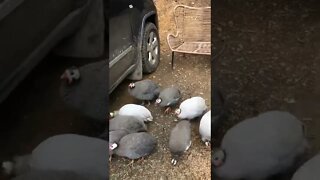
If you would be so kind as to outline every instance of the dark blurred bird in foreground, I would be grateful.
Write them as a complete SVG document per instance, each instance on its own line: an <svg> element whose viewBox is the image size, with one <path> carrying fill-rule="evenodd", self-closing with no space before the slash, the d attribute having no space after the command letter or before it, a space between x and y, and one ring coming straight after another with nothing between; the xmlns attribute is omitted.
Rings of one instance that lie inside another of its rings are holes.
<svg viewBox="0 0 320 180"><path fill-rule="evenodd" d="M85 65L78 68L76 67L72 67L65 70L61 77L61 81L60 94L65 103L70 107L79 111L85 115L94 119L100 122L104 123L107 116L107 102L108 98L107 77L108 63L104 60L102 61L96 62Z"/></svg>

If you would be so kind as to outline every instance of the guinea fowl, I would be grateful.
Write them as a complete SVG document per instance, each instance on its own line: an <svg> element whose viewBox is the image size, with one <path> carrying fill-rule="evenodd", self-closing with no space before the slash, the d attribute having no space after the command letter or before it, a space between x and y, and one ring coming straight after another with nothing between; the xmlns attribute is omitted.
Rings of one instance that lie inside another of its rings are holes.
<svg viewBox="0 0 320 180"><path fill-rule="evenodd" d="M179 108L175 110L175 112L176 116L180 119L186 119L190 120L200 116L204 114L204 113L207 109L207 107L205 103L205 100L201 97L194 97L187 99L181 103Z"/></svg>
<svg viewBox="0 0 320 180"><path fill-rule="evenodd" d="M106 150L108 142L100 139L80 135L72 134L64 134L60 135L53 136L43 141L28 155L15 157L14 162L4 162L3 166L7 167L7 173L9 174L13 173L17 175L26 173L32 170L38 169L39 170L46 170L69 171L77 174L85 176L89 174L94 174L97 178L101 179L105 179L108 175L106 169L108 168L107 157L107 152Z"/></svg>
<svg viewBox="0 0 320 180"><path fill-rule="evenodd" d="M203 116L200 121L199 130L199 132L201 136L202 141L205 142L206 146L210 146L209 145L211 141L211 110L209 111L203 115Z"/></svg>
<svg viewBox="0 0 320 180"><path fill-rule="evenodd" d="M151 101L158 97L158 96L160 92L160 87L154 82L148 79L144 80L142 80L134 83L130 83L128 87L128 91L131 96L139 100L146 101L150 102ZM144 105L144 102L143 103Z"/></svg>
<svg viewBox="0 0 320 180"><path fill-rule="evenodd" d="M109 143L111 144L115 143L119 143L119 141L120 141L122 137L127 136L125 135L129 134L129 131L125 130L121 130L123 129L119 130L109 131Z"/></svg>
<svg viewBox="0 0 320 180"><path fill-rule="evenodd" d="M135 117L131 116L125 116L120 115L116 116L112 119L109 122L109 131L120 130L126 130L130 133L140 132L143 131L147 131L147 127L143 121Z"/></svg>
<svg viewBox="0 0 320 180"><path fill-rule="evenodd" d="M158 98L157 97L156 102L155 104L160 106L161 107L167 107L165 111L165 113L168 113L171 109L171 107L177 105L179 101L181 98L181 93L179 89L175 87L170 87L161 91Z"/></svg>
<svg viewBox="0 0 320 180"><path fill-rule="evenodd" d="M70 171L54 170L32 170L24 174L18 176L12 179L13 180L93 180L91 179L98 180L105 180L105 178L101 178L95 175L96 174L80 175L78 174Z"/></svg>
<svg viewBox="0 0 320 180"><path fill-rule="evenodd" d="M122 157L126 157L130 159L137 159L151 154L155 150L157 143L156 139L152 136L149 134L145 132L138 132L140 133L135 133L129 134L121 138L121 139L117 145L117 143L113 143L113 148L111 149L114 153L115 154Z"/></svg>
<svg viewBox="0 0 320 180"><path fill-rule="evenodd" d="M123 106L118 110L120 111L115 111L111 113L111 117L113 117L117 115L120 115L131 116L135 117L144 121L144 122L153 121L153 117L150 111L145 107L141 105L133 104L127 104Z"/></svg>
<svg viewBox="0 0 320 180"><path fill-rule="evenodd" d="M292 180L319 180L320 174L319 168L320 166L320 154L317 155L306 162L295 172L292 178Z"/></svg>
<svg viewBox="0 0 320 180"><path fill-rule="evenodd" d="M277 111L270 111L251 118L250 118L239 123L227 131L222 141L221 148L214 149L213 158L214 173L222 178L231 179L264 179L282 172L286 170L292 166L298 156L303 154L308 145L308 144L304 136L302 123L294 116L287 112Z"/></svg>
<svg viewBox="0 0 320 180"><path fill-rule="evenodd" d="M107 61L103 60L103 61L96 62L85 65L79 68L75 67L68 68L61 76L62 81L60 89L60 94L64 101L68 106L77 110L81 112L85 115L92 118L104 123L107 116L107 102L108 96L107 79L107 75L108 65Z"/></svg>
<svg viewBox="0 0 320 180"><path fill-rule="evenodd" d="M175 166L177 162L182 154L190 148L191 144L191 125L189 121L183 120L179 122L178 122L175 127L171 130L169 141L169 147L172 157L171 163Z"/></svg>
<svg viewBox="0 0 320 180"><path fill-rule="evenodd" d="M123 129L119 130L109 131L109 158L110 162L113 154L113 149L117 147L118 144L121 139L122 138L130 133L126 130L121 130Z"/></svg>

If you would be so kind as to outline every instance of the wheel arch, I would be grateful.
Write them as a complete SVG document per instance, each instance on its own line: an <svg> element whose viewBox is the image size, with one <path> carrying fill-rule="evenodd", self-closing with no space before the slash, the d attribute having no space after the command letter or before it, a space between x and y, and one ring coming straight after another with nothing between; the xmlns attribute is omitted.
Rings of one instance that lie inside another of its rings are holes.
<svg viewBox="0 0 320 180"><path fill-rule="evenodd" d="M135 69L127 78L133 80L140 80L143 78L143 74L142 61L141 49L143 38L143 34L145 29L145 25L149 22L151 22L155 24L158 30L159 27L158 24L157 12L155 11L150 11L143 16L141 24L140 29L138 36L137 43L137 65Z"/></svg>

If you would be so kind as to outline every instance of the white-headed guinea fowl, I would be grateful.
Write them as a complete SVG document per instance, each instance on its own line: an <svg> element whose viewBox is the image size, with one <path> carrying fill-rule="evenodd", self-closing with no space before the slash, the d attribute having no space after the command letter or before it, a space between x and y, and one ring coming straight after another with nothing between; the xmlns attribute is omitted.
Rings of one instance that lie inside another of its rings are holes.
<svg viewBox="0 0 320 180"><path fill-rule="evenodd" d="M154 152L155 148L156 148L157 142L155 138L146 132L141 132L137 133L132 133L125 136L120 139L119 143L113 143L113 150L112 148L113 153L119 156L128 158L133 160L136 159L147 156Z"/></svg>
<svg viewBox="0 0 320 180"><path fill-rule="evenodd" d="M185 120L181 120L181 121L177 123L175 127L171 130L169 141L169 149L171 153L172 156L171 163L176 166L177 162L183 154L183 153L189 149L191 145L191 125L189 121Z"/></svg>
<svg viewBox="0 0 320 180"><path fill-rule="evenodd" d="M15 157L13 161L3 162L3 166L7 168L6 172L9 174L21 175L35 169L42 170L48 170L69 171L80 175L81 176L85 176L89 174L93 174L98 179L106 179L108 175L108 157L107 159L108 154L107 149L108 143L107 141L96 138L73 134L63 134L61 135L57 135L50 137L43 141L33 150L31 154L20 156Z"/></svg>
<svg viewBox="0 0 320 180"><path fill-rule="evenodd" d="M85 65L78 68L76 67L72 67L65 70L65 71L61 76L62 81L60 89L60 94L66 104L70 107L79 111L85 115L92 118L98 120L96 121L105 123L107 116L107 102L108 98L107 77L108 65L107 61L103 60Z"/></svg>
<svg viewBox="0 0 320 180"><path fill-rule="evenodd" d="M105 180L105 178L101 178L97 176L94 174L80 175L71 171L57 170L31 170L31 171L13 178L12 180L94 180Z"/></svg>
<svg viewBox="0 0 320 180"><path fill-rule="evenodd" d="M116 116L112 119L109 122L109 131L120 130L126 130L130 133L133 133L138 132L147 131L147 127L144 122L144 121L132 116L125 116L120 115Z"/></svg>
<svg viewBox="0 0 320 180"><path fill-rule="evenodd" d="M204 143L205 141L206 146L209 146L211 141L211 110L209 111L203 115L200 121L199 130L199 132L201 136L201 139Z"/></svg>
<svg viewBox="0 0 320 180"><path fill-rule="evenodd" d="M221 147L213 150L213 157L212 155L214 173L221 178L232 179L264 179L283 172L291 168L294 164L297 157L303 154L308 146L308 144L304 136L303 127L302 123L294 116L288 112L276 111L269 111L252 118L247 119L237 124L226 132L221 144Z"/></svg>
<svg viewBox="0 0 320 180"><path fill-rule="evenodd" d="M204 99L202 97L196 96L198 97L193 97L185 100L180 104L179 108L175 110L175 112L176 116L180 119L184 119L191 120L203 115L207 109L207 106Z"/></svg>
<svg viewBox="0 0 320 180"><path fill-rule="evenodd" d="M160 92L160 88L156 83L151 80L147 79L144 80L139 81L132 83L131 82L128 86L128 91L130 95L136 99L143 101L143 103L144 105L144 101L148 101L150 105L150 101L151 101L157 98Z"/></svg>
<svg viewBox="0 0 320 180"><path fill-rule="evenodd" d="M181 98L181 93L179 89L175 87L168 87L170 88L165 88L165 89L161 91L157 99L156 100L155 104L160 106L161 107L166 107L165 112L166 113L168 113L171 109L173 106L177 105L179 101Z"/></svg>
<svg viewBox="0 0 320 180"><path fill-rule="evenodd" d="M110 113L112 118L116 116L117 115L133 116L144 121L144 122L153 121L153 117L150 111L145 107L141 105L133 104L127 104L123 106L117 111L115 111Z"/></svg>

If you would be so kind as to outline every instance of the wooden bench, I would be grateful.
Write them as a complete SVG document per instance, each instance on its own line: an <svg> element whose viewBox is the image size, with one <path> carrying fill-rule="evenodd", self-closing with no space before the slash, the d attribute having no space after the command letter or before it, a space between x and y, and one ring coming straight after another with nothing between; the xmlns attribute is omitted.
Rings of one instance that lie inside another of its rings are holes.
<svg viewBox="0 0 320 180"><path fill-rule="evenodd" d="M171 63L173 69L174 53L175 52L194 54L211 55L211 7L191 7L183 5L177 5L174 9L174 14L176 29L176 34L169 33L167 37L167 41L170 48L172 52L172 56Z"/></svg>

